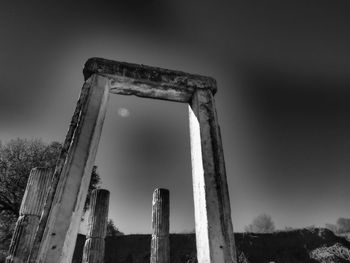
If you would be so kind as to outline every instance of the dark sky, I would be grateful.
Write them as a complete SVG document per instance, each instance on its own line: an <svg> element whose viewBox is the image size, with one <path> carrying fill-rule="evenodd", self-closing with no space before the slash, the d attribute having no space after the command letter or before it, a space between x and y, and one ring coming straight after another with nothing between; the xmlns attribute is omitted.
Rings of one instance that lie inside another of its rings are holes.
<svg viewBox="0 0 350 263"><path fill-rule="evenodd" d="M350 89L350 37L348 31L350 23L347 1L196 1L157 1L13 1L3 1L0 11L0 139L3 143L15 137L40 138L47 142L54 140L63 141L83 82L82 68L85 61L94 56L185 71L215 77L218 83L216 99L224 146L234 228L239 232L259 213L270 213L278 228L323 225L328 222L335 222L339 216L350 217L349 202L350 144ZM187 105L115 95L111 97L96 163L102 178L103 186L111 191L110 216L121 230L127 233L148 233L151 227L151 201L153 189L157 187L169 188L171 198L171 231L176 232L194 229Z"/></svg>

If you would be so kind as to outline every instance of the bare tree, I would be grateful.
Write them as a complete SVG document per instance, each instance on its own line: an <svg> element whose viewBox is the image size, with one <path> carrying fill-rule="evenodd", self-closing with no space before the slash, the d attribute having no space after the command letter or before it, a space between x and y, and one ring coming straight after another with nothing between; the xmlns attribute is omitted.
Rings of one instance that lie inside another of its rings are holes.
<svg viewBox="0 0 350 263"><path fill-rule="evenodd" d="M327 229L332 231L334 233L338 233L338 228L336 224L326 223L325 225L325 229L326 227Z"/></svg>
<svg viewBox="0 0 350 263"><path fill-rule="evenodd" d="M338 218L336 225L337 225L337 233L341 234L344 233L349 233L350 231L350 218L344 218L340 217L342 218Z"/></svg>
<svg viewBox="0 0 350 263"><path fill-rule="evenodd" d="M275 227L274 223L271 218L271 216L264 214L260 214L262 215L257 216L250 225L246 226L245 229L246 232L263 233L270 233L275 231Z"/></svg>
<svg viewBox="0 0 350 263"><path fill-rule="evenodd" d="M112 219L109 219L107 225L107 235L105 236L110 236L112 237L124 235L124 233L120 231L119 230L115 225Z"/></svg>
<svg viewBox="0 0 350 263"><path fill-rule="evenodd" d="M13 228L18 215L21 202L26 186L27 181L30 171L34 167L52 167L54 166L61 147L61 143L55 142L48 145L37 139L35 140L29 140L17 138L8 142L6 145L0 144L0 232L2 240L0 242L11 238Z"/></svg>
<svg viewBox="0 0 350 263"><path fill-rule="evenodd" d="M31 169L35 167L54 167L55 165L61 149L61 143L57 142L53 142L48 144L39 139L34 139L30 140L17 138L12 140L5 144L0 143L0 243L6 243L10 241L13 229L18 216L21 203ZM100 181L100 179L96 171L96 167L93 170L89 191L96 188ZM88 204L87 202L84 208L87 208Z"/></svg>
<svg viewBox="0 0 350 263"><path fill-rule="evenodd" d="M350 233L350 218L346 218L340 217L339 219L338 217L336 224L327 223L326 222L325 227L330 230L336 234L339 234Z"/></svg>

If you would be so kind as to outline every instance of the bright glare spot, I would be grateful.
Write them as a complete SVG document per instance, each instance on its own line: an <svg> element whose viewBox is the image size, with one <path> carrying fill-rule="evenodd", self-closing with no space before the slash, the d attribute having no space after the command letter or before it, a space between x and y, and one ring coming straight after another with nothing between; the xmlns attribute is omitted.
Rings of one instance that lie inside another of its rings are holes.
<svg viewBox="0 0 350 263"><path fill-rule="evenodd" d="M130 113L128 109L124 108L119 108L118 111L118 113L121 117L126 118L130 116Z"/></svg>

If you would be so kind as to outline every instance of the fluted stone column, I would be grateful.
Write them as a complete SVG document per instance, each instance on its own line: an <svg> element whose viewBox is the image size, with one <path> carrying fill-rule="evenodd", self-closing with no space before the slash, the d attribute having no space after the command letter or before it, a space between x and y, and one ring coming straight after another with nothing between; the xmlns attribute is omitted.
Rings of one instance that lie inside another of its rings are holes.
<svg viewBox="0 0 350 263"><path fill-rule="evenodd" d="M88 219L88 231L86 240L83 252L83 263L103 263L104 259L105 241L108 217L109 201L109 191L102 189L96 189L92 191L90 204L91 210Z"/></svg>
<svg viewBox="0 0 350 263"><path fill-rule="evenodd" d="M170 261L169 231L169 191L166 189L161 189L159 188L154 191L153 195L152 210L152 227L153 231L152 233L151 248L151 252L150 263L169 263Z"/></svg>
<svg viewBox="0 0 350 263"><path fill-rule="evenodd" d="M19 263L26 262L29 255L33 240L35 236L35 232L38 226L40 217L43 207L50 185L53 173L53 170L48 168L33 168L30 173L24 195L22 201L19 214L20 215L17 221L15 229L11 242L9 250L9 254L6 259L6 263Z"/></svg>

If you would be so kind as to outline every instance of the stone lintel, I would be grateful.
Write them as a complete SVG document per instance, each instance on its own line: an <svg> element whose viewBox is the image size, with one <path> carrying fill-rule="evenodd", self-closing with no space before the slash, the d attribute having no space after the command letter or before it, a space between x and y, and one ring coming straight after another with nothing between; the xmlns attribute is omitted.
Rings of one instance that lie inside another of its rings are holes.
<svg viewBox="0 0 350 263"><path fill-rule="evenodd" d="M199 75L189 74L184 72L165 69L138 64L114 61L101 58L91 58L86 61L83 71L85 80L89 78L93 74L105 74L112 75L134 79L140 83L152 84L152 86L158 86L158 89L162 89L166 87L174 87L177 89L181 89L185 92L192 93L194 89L210 89L214 96L217 90L216 81L214 78Z"/></svg>
<svg viewBox="0 0 350 263"><path fill-rule="evenodd" d="M133 95L139 97L172 101L177 102L185 103L189 103L195 90L194 88L190 87L186 89L182 87L168 85L164 83L159 84L151 81L143 80L139 80L132 78L107 74L98 74L109 79L110 93L122 95Z"/></svg>

